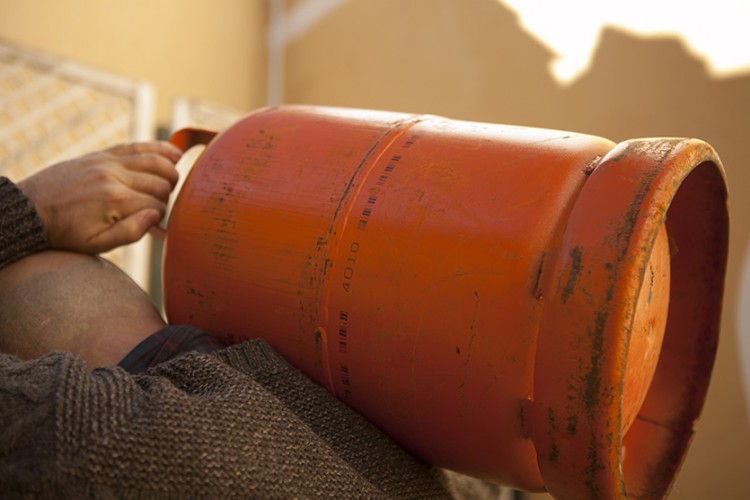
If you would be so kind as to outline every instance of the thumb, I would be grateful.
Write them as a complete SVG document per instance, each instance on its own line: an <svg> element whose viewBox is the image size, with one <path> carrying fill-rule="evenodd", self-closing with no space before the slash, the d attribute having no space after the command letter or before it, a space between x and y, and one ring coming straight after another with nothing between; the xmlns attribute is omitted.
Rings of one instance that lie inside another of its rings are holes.
<svg viewBox="0 0 750 500"><path fill-rule="evenodd" d="M90 240L94 251L99 252L104 252L120 246L132 243L141 239L150 228L158 224L161 219L161 215L157 210L150 208L146 208L132 214L116 222Z"/></svg>

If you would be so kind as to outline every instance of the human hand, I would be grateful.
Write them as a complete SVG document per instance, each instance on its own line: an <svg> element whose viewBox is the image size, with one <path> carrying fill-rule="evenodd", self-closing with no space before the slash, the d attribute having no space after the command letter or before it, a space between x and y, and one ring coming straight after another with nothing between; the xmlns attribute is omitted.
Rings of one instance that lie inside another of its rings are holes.
<svg viewBox="0 0 750 500"><path fill-rule="evenodd" d="M138 240L150 229L159 231L159 223L165 212L169 196L179 177L174 165L183 153L180 149L167 142L155 141L118 145L107 149L53 165L16 184L33 203L42 221L51 247L87 253L100 253Z"/></svg>

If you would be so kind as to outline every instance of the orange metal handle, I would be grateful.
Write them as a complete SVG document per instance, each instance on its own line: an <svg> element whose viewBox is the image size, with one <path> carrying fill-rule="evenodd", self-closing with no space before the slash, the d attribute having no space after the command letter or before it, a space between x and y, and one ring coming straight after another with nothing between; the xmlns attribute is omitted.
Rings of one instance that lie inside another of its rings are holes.
<svg viewBox="0 0 750 500"><path fill-rule="evenodd" d="M168 141L185 152L197 145L207 145L217 134L217 132L195 128L183 128L173 133ZM174 205L187 177L193 166L195 157L191 160L188 160L188 155L184 155L181 160L177 163L176 167L180 175L179 180L174 189L168 205L167 210L162 226L166 228L171 213Z"/></svg>
<svg viewBox="0 0 750 500"><path fill-rule="evenodd" d="M169 141L176 146L185 151L196 145L207 145L217 134L217 132L203 129L193 128L184 128L177 131L171 136Z"/></svg>

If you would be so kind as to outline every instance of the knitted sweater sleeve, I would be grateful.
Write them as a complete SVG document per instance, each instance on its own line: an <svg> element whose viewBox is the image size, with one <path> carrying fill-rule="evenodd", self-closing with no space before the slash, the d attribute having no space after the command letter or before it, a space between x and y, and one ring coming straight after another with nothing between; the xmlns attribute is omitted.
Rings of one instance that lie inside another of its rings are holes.
<svg viewBox="0 0 750 500"><path fill-rule="evenodd" d="M5 177L0 177L0 269L29 254L45 249L48 245L41 221L30 201L15 184Z"/></svg>
<svg viewBox="0 0 750 500"><path fill-rule="evenodd" d="M27 363L0 354L0 483L6 492L32 496L93 497L313 498L445 498L449 495L444 476L410 456L374 427L284 361L263 341L250 341L212 354L191 353L163 364L144 375L132 376L117 368L89 371L79 358L58 352Z"/></svg>

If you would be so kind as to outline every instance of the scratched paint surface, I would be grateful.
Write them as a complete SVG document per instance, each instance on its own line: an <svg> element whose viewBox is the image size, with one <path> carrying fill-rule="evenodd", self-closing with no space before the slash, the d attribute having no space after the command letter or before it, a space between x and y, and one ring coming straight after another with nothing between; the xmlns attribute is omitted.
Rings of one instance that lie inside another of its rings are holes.
<svg viewBox="0 0 750 500"><path fill-rule="evenodd" d="M540 487L533 447L522 431L519 416L522 401L531 396L536 327L548 284L544 268L552 262L563 232L565 216L596 161L612 146L607 140L562 132L460 122L431 117L295 112L271 109L216 138L187 182L169 229L180 235L168 242L175 296L168 306L171 315L210 328L230 341L263 335L291 361L365 415L422 458L522 486Z"/></svg>

